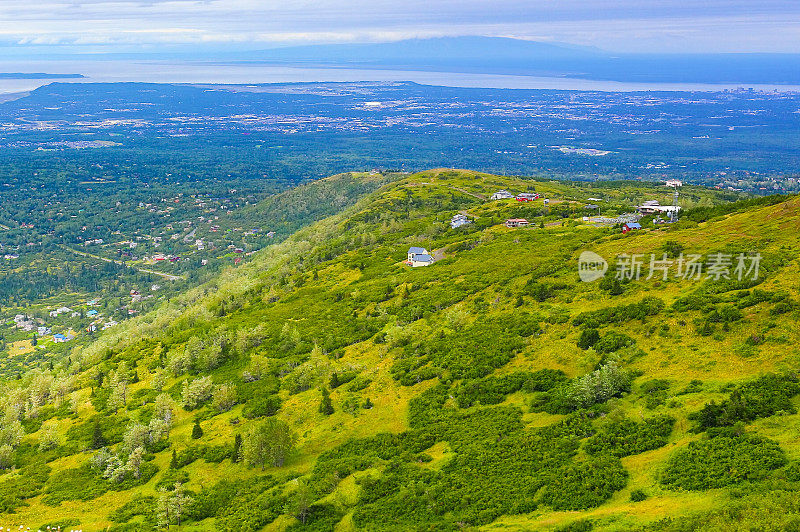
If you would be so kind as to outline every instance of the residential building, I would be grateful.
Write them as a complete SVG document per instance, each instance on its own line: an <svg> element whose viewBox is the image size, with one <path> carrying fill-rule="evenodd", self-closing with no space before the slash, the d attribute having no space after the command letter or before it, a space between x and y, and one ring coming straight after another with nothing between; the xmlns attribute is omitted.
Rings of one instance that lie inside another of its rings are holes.
<svg viewBox="0 0 800 532"><path fill-rule="evenodd" d="M639 230L641 229L641 225L637 222L629 222L622 225L622 233L625 234L631 231L635 230Z"/></svg>
<svg viewBox="0 0 800 532"><path fill-rule="evenodd" d="M505 226L509 228L514 228L525 227L529 225L529 222L525 219L520 218L518 219L506 219Z"/></svg>
<svg viewBox="0 0 800 532"><path fill-rule="evenodd" d="M666 205L662 205L656 200L648 200L636 208L642 215L659 214L676 214L681 208L680 206Z"/></svg>
<svg viewBox="0 0 800 532"><path fill-rule="evenodd" d="M513 194L508 191L503 189L496 192L491 196L491 200L495 200L512 199L516 197Z"/></svg>
<svg viewBox="0 0 800 532"><path fill-rule="evenodd" d="M528 202L533 201L540 198L540 195L537 193L521 193L517 195L515 199L520 202Z"/></svg>
<svg viewBox="0 0 800 532"><path fill-rule="evenodd" d="M451 220L450 224L451 228L456 228L472 223L466 215L462 214L456 214Z"/></svg>
<svg viewBox="0 0 800 532"><path fill-rule="evenodd" d="M434 259L426 249L421 247L410 247L407 254L407 259L405 263L413 267L427 266L433 263Z"/></svg>

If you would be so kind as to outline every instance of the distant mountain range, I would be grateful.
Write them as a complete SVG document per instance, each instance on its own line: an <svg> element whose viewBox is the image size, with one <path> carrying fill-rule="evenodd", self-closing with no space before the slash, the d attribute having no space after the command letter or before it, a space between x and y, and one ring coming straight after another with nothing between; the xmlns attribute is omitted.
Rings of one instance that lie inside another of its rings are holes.
<svg viewBox="0 0 800 532"><path fill-rule="evenodd" d="M83 78L84 76L80 74L62 74L40 73L4 73L0 72L0 79L34 79L32 80L41 79L72 79Z"/></svg>
<svg viewBox="0 0 800 532"><path fill-rule="evenodd" d="M557 43L546 43L507 38L479 37L451 37L447 38L417 39L386 43L299 46L219 55L208 58L228 62L299 64L338 67L435 71L565 77L602 80L653 82L739 83L800 84L800 54L614 54L593 48Z"/></svg>

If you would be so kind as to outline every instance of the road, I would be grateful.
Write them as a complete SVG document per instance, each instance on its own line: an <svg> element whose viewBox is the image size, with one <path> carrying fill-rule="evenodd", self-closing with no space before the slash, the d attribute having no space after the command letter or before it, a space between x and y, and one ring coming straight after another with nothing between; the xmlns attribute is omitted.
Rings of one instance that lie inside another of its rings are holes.
<svg viewBox="0 0 800 532"><path fill-rule="evenodd" d="M186 278L184 276L174 275L143 268L132 266L122 261L103 257L74 249L60 243L59 246L66 250L76 254L107 262L111 262L134 269L141 272L158 276L171 281L182 280Z"/></svg>

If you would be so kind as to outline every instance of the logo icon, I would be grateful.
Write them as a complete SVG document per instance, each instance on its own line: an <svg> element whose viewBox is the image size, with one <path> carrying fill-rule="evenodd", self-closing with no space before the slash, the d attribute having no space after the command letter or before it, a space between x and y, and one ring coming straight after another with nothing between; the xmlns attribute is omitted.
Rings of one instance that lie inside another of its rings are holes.
<svg viewBox="0 0 800 532"><path fill-rule="evenodd" d="M592 282L603 278L608 269L608 263L604 258L596 253L589 251L584 251L580 254L578 262L580 279L584 282Z"/></svg>

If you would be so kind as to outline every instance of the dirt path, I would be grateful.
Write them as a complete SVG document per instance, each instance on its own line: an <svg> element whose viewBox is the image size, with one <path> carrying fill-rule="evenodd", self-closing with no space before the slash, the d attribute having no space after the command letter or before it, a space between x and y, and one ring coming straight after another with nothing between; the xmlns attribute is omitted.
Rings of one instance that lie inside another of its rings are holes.
<svg viewBox="0 0 800 532"><path fill-rule="evenodd" d="M486 202L487 198L485 195L470 192L461 188L448 185L448 188L458 191Z"/></svg>
<svg viewBox="0 0 800 532"><path fill-rule="evenodd" d="M135 269L140 272L147 273L158 276L171 281L182 280L186 278L184 276L174 275L143 268L136 267L129 265L123 261L103 257L74 249L62 244L58 245L66 250L79 255L92 258L106 262L114 263L120 265L130 268Z"/></svg>

